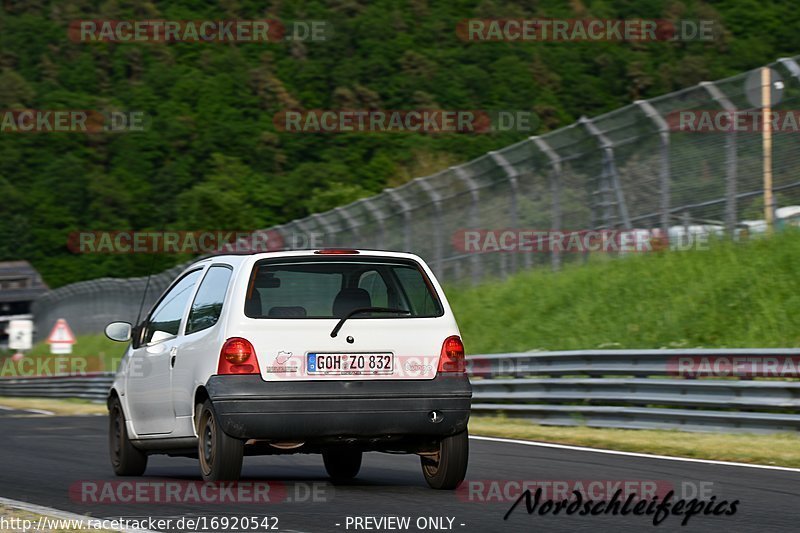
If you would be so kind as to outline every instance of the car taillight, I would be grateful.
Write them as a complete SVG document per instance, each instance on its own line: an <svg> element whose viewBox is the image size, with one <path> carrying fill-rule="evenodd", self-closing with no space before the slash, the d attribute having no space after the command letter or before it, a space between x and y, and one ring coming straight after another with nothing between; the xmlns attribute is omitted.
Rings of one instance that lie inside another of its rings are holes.
<svg viewBox="0 0 800 533"><path fill-rule="evenodd" d="M466 370L465 353L463 344L459 336L451 336L446 339L443 344L440 356L438 368L438 372L449 373L464 373Z"/></svg>
<svg viewBox="0 0 800 533"><path fill-rule="evenodd" d="M260 374L260 370L258 364L255 351L251 343L245 338L234 337L227 340L223 346L220 355L218 367L218 374L222 375L227 374Z"/></svg>

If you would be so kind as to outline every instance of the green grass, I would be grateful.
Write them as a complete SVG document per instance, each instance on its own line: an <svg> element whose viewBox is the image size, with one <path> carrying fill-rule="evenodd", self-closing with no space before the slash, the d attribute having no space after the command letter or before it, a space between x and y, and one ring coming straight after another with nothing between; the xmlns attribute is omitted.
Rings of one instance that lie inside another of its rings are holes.
<svg viewBox="0 0 800 533"><path fill-rule="evenodd" d="M671 456L793 467L800 467L800 436L788 433L763 435L751 434L701 433L655 430L632 430L601 428L541 426L522 420L499 417L471 417L469 423L470 434L538 441Z"/></svg>
<svg viewBox="0 0 800 533"><path fill-rule="evenodd" d="M708 251L660 252L611 259L606 257L592 258L586 265L570 264L557 273L544 268L517 274L504 281L489 282L476 287L448 287L447 294L461 329L468 353L493 353L511 351L613 348L759 347L800 347L800 231L787 231L766 239L755 239L746 243L717 242Z"/></svg>
<svg viewBox="0 0 800 533"><path fill-rule="evenodd" d="M77 398L58 399L54 398L18 397L4 397L0 396L0 406L7 407L14 409L37 409L51 412L56 415L65 416L94 415L102 415L107 413L107 409L106 404L102 401L98 402Z"/></svg>

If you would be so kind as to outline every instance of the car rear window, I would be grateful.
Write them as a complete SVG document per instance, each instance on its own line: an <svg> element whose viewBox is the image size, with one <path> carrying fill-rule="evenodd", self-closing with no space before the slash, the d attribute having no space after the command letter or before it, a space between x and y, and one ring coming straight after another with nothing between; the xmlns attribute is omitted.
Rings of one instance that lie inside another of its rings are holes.
<svg viewBox="0 0 800 533"><path fill-rule="evenodd" d="M442 306L428 278L417 263L410 261L398 261L361 258L357 259L344 259L284 260L278 263L273 259L262 260L256 263L250 277L245 305L245 315L252 318L340 318L355 308L376 307L404 310L409 313L366 313L355 315L352 319L377 318L410 318L437 317L443 314Z"/></svg>

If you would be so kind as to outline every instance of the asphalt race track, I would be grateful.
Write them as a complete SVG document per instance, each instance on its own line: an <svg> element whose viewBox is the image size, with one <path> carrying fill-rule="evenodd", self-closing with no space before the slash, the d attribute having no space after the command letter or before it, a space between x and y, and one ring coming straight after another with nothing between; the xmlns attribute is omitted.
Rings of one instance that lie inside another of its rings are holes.
<svg viewBox="0 0 800 533"><path fill-rule="evenodd" d="M279 531L467 531L471 532L554 531L797 531L800 518L800 472L643 458L472 439L468 479L457 492L437 492L426 487L416 456L367 454L358 479L353 484L333 486L327 480L320 456L297 455L244 458L243 482L268 483L275 501L222 503L188 501L152 503L96 503L75 487L104 486L103 482L132 481L151 487L166 481L183 486L195 483L199 476L196 460L152 456L144 478L114 478L107 460L105 417L70 417L34 416L20 411L0 410L0 496L76 513L108 518L247 516L276 516ZM702 490L718 500L740 500L734 516L693 516L686 527L681 527L681 517L669 516L657 527L650 516L595 516L527 514L524 501L504 520L519 491L502 496L522 480L576 481L647 481L661 487L672 487L689 499L692 491ZM362 522L358 529L354 518L410 517L408 529L392 529L393 523Z"/></svg>

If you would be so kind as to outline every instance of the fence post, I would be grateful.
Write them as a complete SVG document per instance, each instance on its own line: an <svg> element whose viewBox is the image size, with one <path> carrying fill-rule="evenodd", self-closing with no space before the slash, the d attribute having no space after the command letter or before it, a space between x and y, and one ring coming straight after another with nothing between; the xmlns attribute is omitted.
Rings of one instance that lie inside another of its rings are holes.
<svg viewBox="0 0 800 533"><path fill-rule="evenodd" d="M726 230L731 238L734 236L737 223L737 168L738 164L737 155L737 138L736 129L732 127L732 130L726 134L725 144L726 148L726 190L725 213L725 222ZM714 101L718 103L726 112L733 114L738 109L722 91L711 82L701 82L699 85L704 88Z"/></svg>
<svg viewBox="0 0 800 533"><path fill-rule="evenodd" d="M344 245L356 248L360 248L361 236L359 229L359 225L345 207L335 207L333 211L339 215L342 220L344 220L347 226L347 230L351 230L354 235L354 241L352 242L344 243Z"/></svg>
<svg viewBox="0 0 800 533"><path fill-rule="evenodd" d="M310 237L313 232L310 225L309 225L312 220L314 220L314 215L301 219L295 220L294 224L299 227L302 232L310 239ZM296 249L297 241L296 235L292 235L292 240L291 249Z"/></svg>
<svg viewBox="0 0 800 533"><path fill-rule="evenodd" d="M681 246L689 246L690 241L691 243L689 232L690 234L691 215L688 211L684 211L681 218L682 223L684 230L684 234L685 240L681 244Z"/></svg>
<svg viewBox="0 0 800 533"><path fill-rule="evenodd" d="M283 248L281 248L285 250L290 248L287 247L288 242L286 238L285 229L285 224L279 224L266 229L260 230L258 231L272 231L276 233L280 236L283 241Z"/></svg>
<svg viewBox="0 0 800 533"><path fill-rule="evenodd" d="M632 228L623 192L620 185L617 170L615 165L614 148L613 142L597 128L597 126L587 117L583 116L579 120L584 126L591 136L596 138L600 147L603 151L603 171L600 178L604 178L602 196L605 196L608 190L608 183L604 181L608 179L616 197L616 205L622 224L625 229L632 229ZM607 208L611 205L606 198L603 198L604 218L604 224L608 225L609 218Z"/></svg>
<svg viewBox="0 0 800 533"><path fill-rule="evenodd" d="M311 219L315 221L318 227L323 228L325 239L324 237L323 242L324 246L331 246L335 244L336 234L337 233L335 229L326 219L322 214L316 213L311 215ZM333 242L328 243L328 234L333 240Z"/></svg>
<svg viewBox="0 0 800 533"><path fill-rule="evenodd" d="M518 209L518 191L519 193L518 173L515 169L501 153L494 151L490 151L489 154L492 159L505 173L509 182L511 189L511 203L510 207L511 221L511 226L514 231L519 230ZM517 252L511 253L511 271L516 273L517 267Z"/></svg>
<svg viewBox="0 0 800 533"><path fill-rule="evenodd" d="M659 171L660 205L660 226L665 236L669 235L670 212L669 214L671 195L670 188L671 182L670 153L670 132L669 127L666 121L656 109L646 100L638 100L634 103L643 111L646 116L654 122L659 133L660 139L660 167Z"/></svg>
<svg viewBox="0 0 800 533"><path fill-rule="evenodd" d="M379 226L376 244L377 244L376 249L385 249L385 225L384 218L373 203L375 196L358 200L356 203L362 203L366 209L375 220Z"/></svg>
<svg viewBox="0 0 800 533"><path fill-rule="evenodd" d="M469 222L465 225L480 230L480 212L479 208L480 196L479 187L477 183L462 166L450 167L458 178L464 182L470 193L471 199L469 214ZM478 285L482 277L482 255L479 251L475 251L471 258L472 276L472 285Z"/></svg>
<svg viewBox="0 0 800 533"><path fill-rule="evenodd" d="M429 197L433 203L435 211L434 234L434 262L436 266L435 272L441 281L444 277L443 250L443 241L442 236L443 226L441 200L441 195L428 181L428 177L420 177L413 180L422 188Z"/></svg>
<svg viewBox="0 0 800 533"><path fill-rule="evenodd" d="M313 222L317 227L321 227L328 234L332 235L335 233L333 229L323 216L318 213L315 213L304 218L298 219L286 225L289 226L293 224L298 227L304 234L304 240L307 241L307 248L313 248L317 245L312 246L311 241L311 236L313 233L311 223ZM297 235L291 233L291 243L290 250L301 249L303 247L297 248ZM334 244L330 242L323 243L327 246Z"/></svg>
<svg viewBox="0 0 800 533"><path fill-rule="evenodd" d="M411 252L411 208L407 201L393 188L390 188L385 191L392 200L399 205L404 218L404 251Z"/></svg>
<svg viewBox="0 0 800 533"><path fill-rule="evenodd" d="M562 215L560 199L561 189L561 171L562 173L561 159L545 140L538 136L529 137L544 155L546 155L550 163L551 169L549 176L551 194L552 210L552 230L561 231ZM555 246L551 251L551 265L553 270L556 271L560 269L561 261L560 252Z"/></svg>

